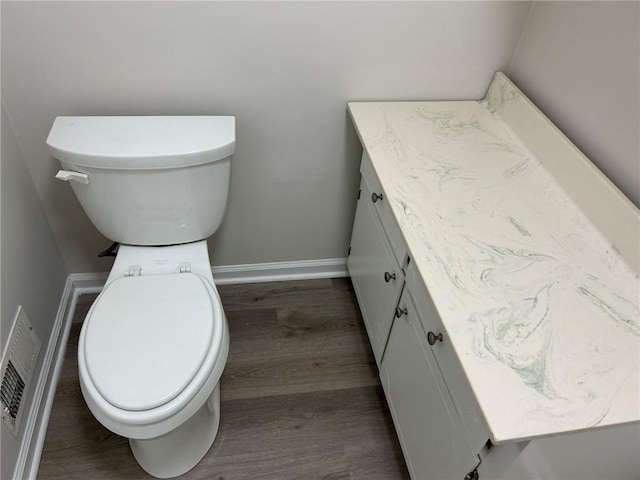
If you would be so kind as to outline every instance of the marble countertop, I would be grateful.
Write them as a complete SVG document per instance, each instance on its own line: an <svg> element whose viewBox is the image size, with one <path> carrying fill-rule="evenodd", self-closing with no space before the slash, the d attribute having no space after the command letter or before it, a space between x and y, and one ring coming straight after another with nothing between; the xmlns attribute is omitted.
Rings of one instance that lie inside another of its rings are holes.
<svg viewBox="0 0 640 480"><path fill-rule="evenodd" d="M539 138L526 144L516 132L529 122L534 130L548 121L503 74L497 74L484 101L349 103L349 111L406 241L407 249L430 294L482 412L493 442L498 444L563 433L640 421L640 322L638 269L610 238L631 239L631 250L638 245L639 213L574 146L561 155L560 162L577 162L565 179L552 164L559 161L544 149L558 139ZM611 208L601 223L586 215L592 210L576 203L580 189L592 183ZM601 230L605 222L613 223L617 233ZM554 128L544 135L561 135L565 144L570 143Z"/></svg>

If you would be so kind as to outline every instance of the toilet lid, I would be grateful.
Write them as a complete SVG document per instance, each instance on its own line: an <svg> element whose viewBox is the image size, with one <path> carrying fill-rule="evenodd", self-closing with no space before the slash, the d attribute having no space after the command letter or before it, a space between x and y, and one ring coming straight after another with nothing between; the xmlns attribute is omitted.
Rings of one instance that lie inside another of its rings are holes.
<svg viewBox="0 0 640 480"><path fill-rule="evenodd" d="M143 276L121 278L108 285L97 300L85 322L85 356L87 369L93 383L104 399L118 408L134 411L148 410L169 402L185 389L199 370L212 343L214 324L212 300L204 280L200 276L189 273Z"/></svg>

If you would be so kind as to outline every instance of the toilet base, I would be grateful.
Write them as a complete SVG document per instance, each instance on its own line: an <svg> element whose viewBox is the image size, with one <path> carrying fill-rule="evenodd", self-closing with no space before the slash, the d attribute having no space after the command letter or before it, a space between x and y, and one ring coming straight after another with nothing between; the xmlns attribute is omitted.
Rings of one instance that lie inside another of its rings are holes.
<svg viewBox="0 0 640 480"><path fill-rule="evenodd" d="M184 423L175 429L162 436L150 439L129 439L131 450L136 460L145 471L156 478L173 478L188 472L200 462L212 445L218 431L220 416L220 384L218 383L208 400L195 414Z"/></svg>

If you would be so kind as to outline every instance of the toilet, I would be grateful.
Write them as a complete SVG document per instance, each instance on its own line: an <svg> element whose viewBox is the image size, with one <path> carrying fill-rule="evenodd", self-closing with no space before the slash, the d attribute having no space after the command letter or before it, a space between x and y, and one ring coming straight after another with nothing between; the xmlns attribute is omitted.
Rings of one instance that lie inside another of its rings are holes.
<svg viewBox="0 0 640 480"><path fill-rule="evenodd" d="M228 195L231 160L235 147L235 117L219 116L95 117L56 117L47 140L51 154L63 164L56 178L69 182L88 217L104 236L120 245L105 285L84 320L78 347L79 375L83 396L94 417L112 432L128 438L134 458L147 473L158 478L177 477L196 466L214 443L220 420L220 378L228 356L229 336L227 322L212 275L206 240L217 230L223 218Z"/></svg>

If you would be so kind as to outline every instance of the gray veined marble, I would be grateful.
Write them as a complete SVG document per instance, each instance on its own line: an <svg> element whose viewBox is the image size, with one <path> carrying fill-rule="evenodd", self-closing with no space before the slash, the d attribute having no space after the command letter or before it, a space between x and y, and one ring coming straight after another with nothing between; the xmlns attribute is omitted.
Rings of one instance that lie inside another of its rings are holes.
<svg viewBox="0 0 640 480"><path fill-rule="evenodd" d="M407 243L408 251L432 298L495 442L499 443L610 425L640 421L640 322L637 247L640 243L640 214L504 75L497 74L484 101L351 103L348 108ZM587 187L594 197L584 194Z"/></svg>

